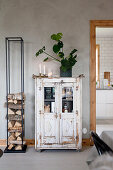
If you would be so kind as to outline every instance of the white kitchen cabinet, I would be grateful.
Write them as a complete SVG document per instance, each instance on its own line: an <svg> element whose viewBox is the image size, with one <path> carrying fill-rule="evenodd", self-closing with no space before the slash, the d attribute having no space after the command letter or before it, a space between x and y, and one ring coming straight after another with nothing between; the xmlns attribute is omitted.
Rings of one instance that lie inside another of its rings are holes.
<svg viewBox="0 0 113 170"><path fill-rule="evenodd" d="M105 89L101 90L103 89L98 90L100 89L96 90L96 119L113 119L113 90L107 89Z"/></svg>
<svg viewBox="0 0 113 170"><path fill-rule="evenodd" d="M39 78L35 77L35 146L36 150L47 149L81 149L82 145L82 78L51 78L53 79L45 78Z"/></svg>

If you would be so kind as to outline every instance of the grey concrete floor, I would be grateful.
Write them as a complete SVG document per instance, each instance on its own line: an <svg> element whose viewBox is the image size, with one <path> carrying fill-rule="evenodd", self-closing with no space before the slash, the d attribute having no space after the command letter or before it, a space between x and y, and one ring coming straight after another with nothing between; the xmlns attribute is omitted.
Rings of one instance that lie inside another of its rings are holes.
<svg viewBox="0 0 113 170"><path fill-rule="evenodd" d="M87 170L89 169L86 162L88 156L89 150L90 149L86 148L82 151L80 152L61 150L47 150L40 153L41 152L36 152L34 148L33 147L29 147L27 150L27 152L22 154L18 153L19 154L9 153L4 153L3 155L0 159L0 170Z"/></svg>

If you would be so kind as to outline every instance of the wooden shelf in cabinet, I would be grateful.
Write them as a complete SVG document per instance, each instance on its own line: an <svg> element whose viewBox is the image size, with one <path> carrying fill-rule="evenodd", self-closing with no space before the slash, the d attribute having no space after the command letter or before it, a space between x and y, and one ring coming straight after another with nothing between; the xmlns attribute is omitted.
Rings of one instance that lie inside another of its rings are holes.
<svg viewBox="0 0 113 170"><path fill-rule="evenodd" d="M44 99L44 102L55 102L55 99Z"/></svg>
<svg viewBox="0 0 113 170"><path fill-rule="evenodd" d="M62 99L62 101L67 102L72 102L74 100L72 99Z"/></svg>

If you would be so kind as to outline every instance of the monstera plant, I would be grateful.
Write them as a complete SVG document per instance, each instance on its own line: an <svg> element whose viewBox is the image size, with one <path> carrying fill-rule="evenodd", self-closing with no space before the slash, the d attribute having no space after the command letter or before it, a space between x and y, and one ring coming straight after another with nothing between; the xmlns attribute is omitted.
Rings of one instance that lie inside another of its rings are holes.
<svg viewBox="0 0 113 170"><path fill-rule="evenodd" d="M77 59L77 53L76 55L77 49L73 49L69 54L70 55L65 56L63 49L64 45L62 39L63 34L61 33L56 33L58 34L53 34L51 35L51 39L55 41L55 45L54 43L52 50L53 49L54 54L55 52L55 56L51 55L46 52L46 50L45 46L42 48L37 51L39 52L36 52L36 56L38 56L43 53L47 55L48 56L44 59L44 63L45 62L50 58L61 63L60 72L64 77L66 74L66 73L70 72L72 77L72 68L75 64L77 62L76 57ZM68 74L67 75L68 77Z"/></svg>

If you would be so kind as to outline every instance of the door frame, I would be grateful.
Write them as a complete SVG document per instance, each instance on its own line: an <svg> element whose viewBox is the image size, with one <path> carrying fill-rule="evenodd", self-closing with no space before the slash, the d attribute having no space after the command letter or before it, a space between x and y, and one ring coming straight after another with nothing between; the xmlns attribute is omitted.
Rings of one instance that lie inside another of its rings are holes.
<svg viewBox="0 0 113 170"><path fill-rule="evenodd" d="M100 86L100 45L98 44L96 44L96 49L98 52L98 79L97 79L99 82L99 88Z"/></svg>
<svg viewBox="0 0 113 170"><path fill-rule="evenodd" d="M96 131L96 27L113 27L113 20L91 20L90 23L90 130L92 131Z"/></svg>

